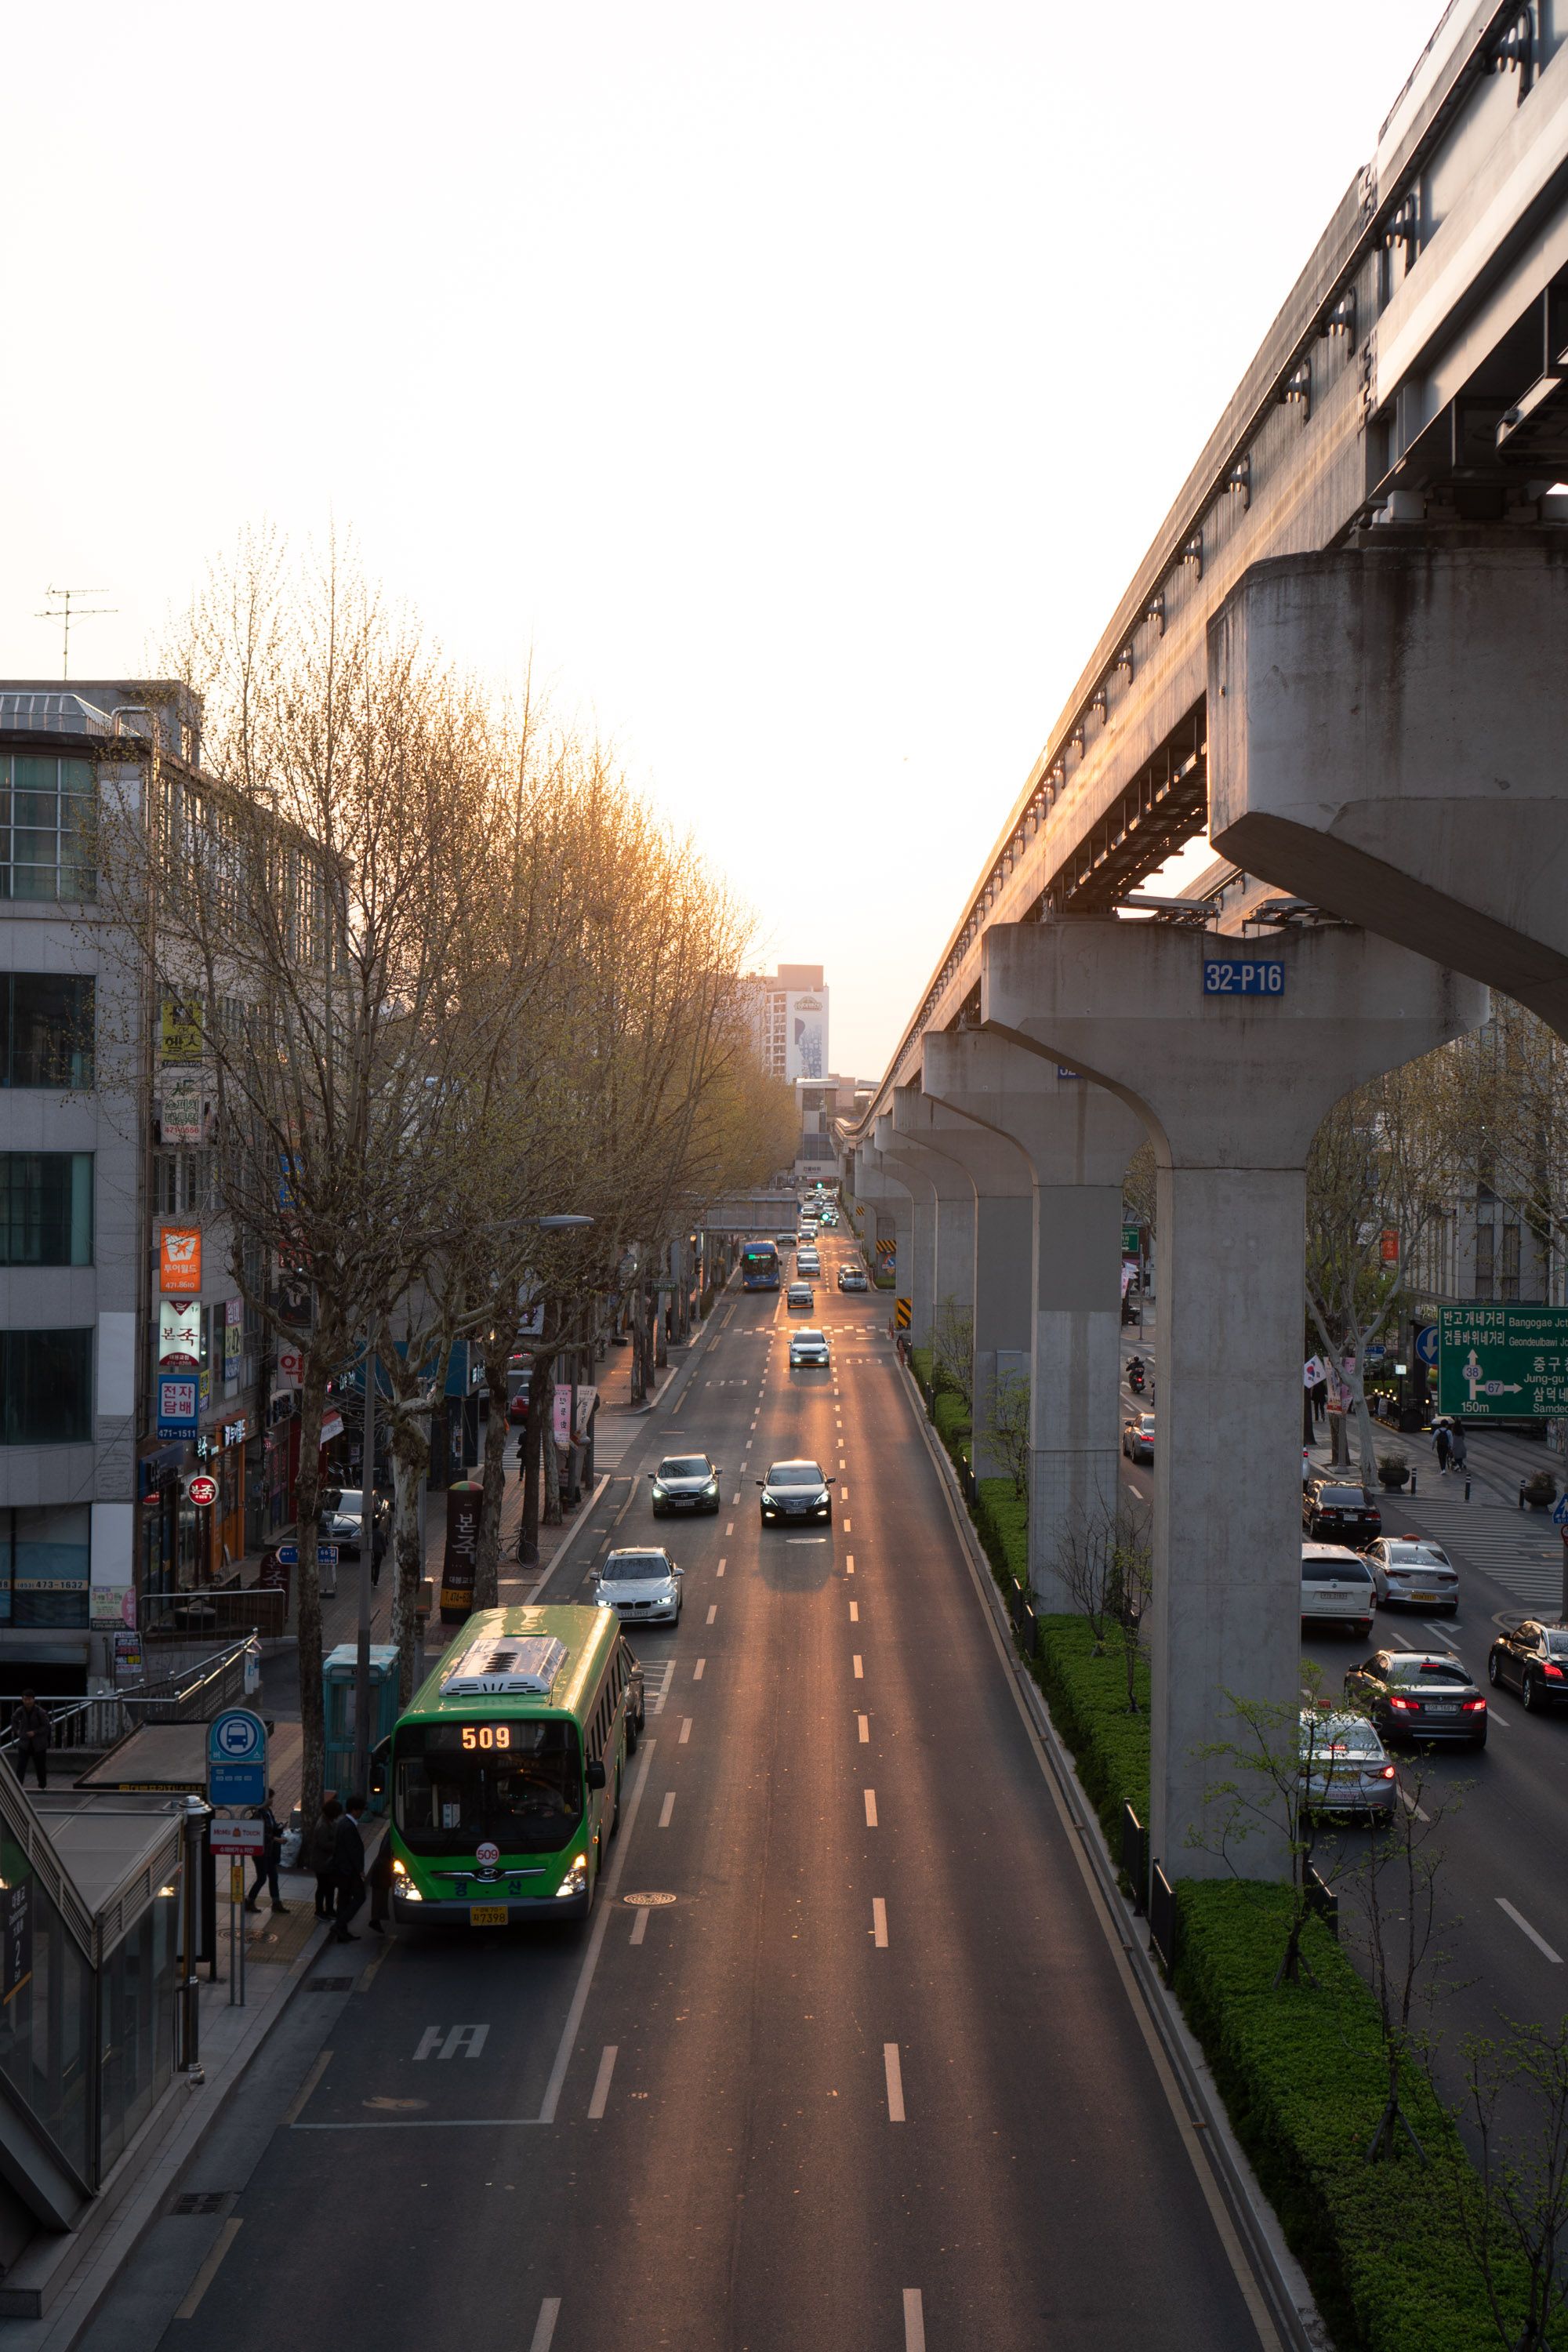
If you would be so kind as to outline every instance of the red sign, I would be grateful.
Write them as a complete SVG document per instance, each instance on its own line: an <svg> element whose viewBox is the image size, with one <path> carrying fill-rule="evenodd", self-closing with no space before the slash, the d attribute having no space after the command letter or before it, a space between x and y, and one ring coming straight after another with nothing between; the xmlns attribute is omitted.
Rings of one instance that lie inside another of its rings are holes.
<svg viewBox="0 0 1568 2352"><path fill-rule="evenodd" d="M1397 1263L1399 1256L1399 1236L1397 1229L1384 1228L1380 1235L1381 1261L1386 1264Z"/></svg>
<svg viewBox="0 0 1568 2352"><path fill-rule="evenodd" d="M195 1474L186 1481L186 1497L193 1505L202 1507L212 1506L217 1500L218 1484L215 1478L205 1474Z"/></svg>

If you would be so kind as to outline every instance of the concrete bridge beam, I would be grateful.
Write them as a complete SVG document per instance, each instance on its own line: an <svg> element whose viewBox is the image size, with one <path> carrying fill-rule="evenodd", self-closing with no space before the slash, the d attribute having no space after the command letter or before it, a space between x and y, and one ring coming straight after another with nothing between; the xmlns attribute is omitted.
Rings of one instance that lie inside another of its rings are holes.
<svg viewBox="0 0 1568 2352"><path fill-rule="evenodd" d="M1281 990L1247 997L1205 993L1205 957L1236 951L1237 941L1113 919L994 927L983 942L982 1020L992 1030L1055 1054L1137 1109L1155 1142L1162 1271L1152 1618L1153 1719L1151 1849L1172 1874L1284 1876L1289 1864L1284 1819L1260 1824L1226 1863L1218 1850L1224 1806L1205 1792L1223 1773L1198 1751L1226 1735L1226 1693L1278 1708L1287 1723L1300 1686L1300 1403L1306 1157L1321 1117L1348 1089L1479 1024L1488 1010L1484 990L1366 932L1334 928L1300 931L1247 949L1282 965Z"/></svg>

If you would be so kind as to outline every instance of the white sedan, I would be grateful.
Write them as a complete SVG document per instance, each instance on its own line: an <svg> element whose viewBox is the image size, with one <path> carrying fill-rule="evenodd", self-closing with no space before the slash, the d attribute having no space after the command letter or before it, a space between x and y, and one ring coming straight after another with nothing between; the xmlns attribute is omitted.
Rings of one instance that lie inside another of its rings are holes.
<svg viewBox="0 0 1568 2352"><path fill-rule="evenodd" d="M1380 1606L1421 1608L1454 1615L1458 1608L1458 1576L1445 1550L1434 1541L1414 1537L1379 1538L1367 1548L1364 1556L1373 1576Z"/></svg>

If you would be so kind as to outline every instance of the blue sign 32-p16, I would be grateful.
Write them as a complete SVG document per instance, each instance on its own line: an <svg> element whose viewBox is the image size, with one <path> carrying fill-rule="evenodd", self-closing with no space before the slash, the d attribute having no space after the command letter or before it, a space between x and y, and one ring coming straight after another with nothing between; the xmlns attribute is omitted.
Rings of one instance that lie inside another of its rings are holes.
<svg viewBox="0 0 1568 2352"><path fill-rule="evenodd" d="M1203 992L1206 994L1255 997L1281 996L1284 991L1285 965L1280 959L1235 958L1205 958L1203 965Z"/></svg>

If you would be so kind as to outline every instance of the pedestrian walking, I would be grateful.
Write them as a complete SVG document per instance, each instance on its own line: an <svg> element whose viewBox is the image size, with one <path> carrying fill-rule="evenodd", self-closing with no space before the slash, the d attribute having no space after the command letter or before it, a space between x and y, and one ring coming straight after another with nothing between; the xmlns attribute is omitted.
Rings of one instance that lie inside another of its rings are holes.
<svg viewBox="0 0 1568 2352"><path fill-rule="evenodd" d="M327 1794L309 1840L306 1860L316 1877L315 1910L317 1918L331 1918L334 1915L336 1889L336 1830L343 1809L335 1794Z"/></svg>
<svg viewBox="0 0 1568 2352"><path fill-rule="evenodd" d="M1457 1472L1464 1472L1468 1466L1468 1451L1465 1433L1461 1425L1455 1423L1450 1437L1450 1459L1453 1469Z"/></svg>
<svg viewBox="0 0 1568 2352"><path fill-rule="evenodd" d="M365 1893L365 1853L360 1821L366 1804L363 1796L352 1794L336 1825L334 1862L336 1941L359 1941L348 1924L363 1904Z"/></svg>
<svg viewBox="0 0 1568 2352"><path fill-rule="evenodd" d="M390 1834L383 1836L374 1862L369 1867L370 1909L369 1926L375 1934L385 1935L384 1924L390 1915L391 1895L394 1882L393 1861Z"/></svg>
<svg viewBox="0 0 1568 2352"><path fill-rule="evenodd" d="M1439 1423L1434 1432L1433 1447L1436 1456L1440 1475L1446 1475L1448 1470L1452 1443L1447 1423Z"/></svg>
<svg viewBox="0 0 1568 2352"><path fill-rule="evenodd" d="M29 1688L23 1691L21 1701L13 1713L10 1730L16 1744L18 1780L25 1782L27 1764L31 1759L37 1786L42 1790L47 1787L47 1756L51 1735L50 1721L46 1710L37 1702L34 1692Z"/></svg>
<svg viewBox="0 0 1568 2352"><path fill-rule="evenodd" d="M268 1886L271 1909L275 1912L286 1912L288 1907L280 1898L279 1873L282 1830L272 1805L275 1790L268 1789L266 1803L254 1811L253 1818L259 1820L263 1826L263 1846L254 1858L256 1876L245 1906L247 1911L258 1912L263 1884Z"/></svg>

